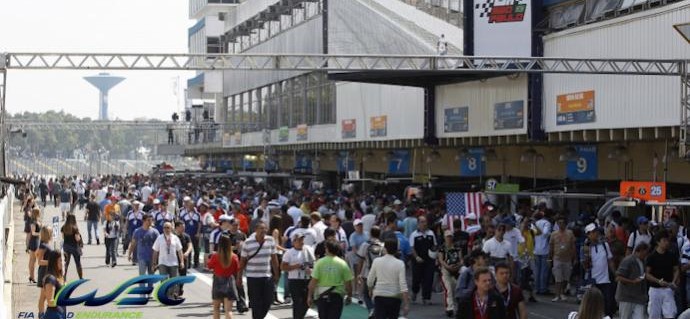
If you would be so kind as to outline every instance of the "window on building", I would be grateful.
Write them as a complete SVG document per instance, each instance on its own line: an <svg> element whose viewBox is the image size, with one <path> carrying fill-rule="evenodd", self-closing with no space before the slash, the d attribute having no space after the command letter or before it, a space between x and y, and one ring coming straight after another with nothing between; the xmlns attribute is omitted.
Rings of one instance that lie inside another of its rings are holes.
<svg viewBox="0 0 690 319"><path fill-rule="evenodd" d="M305 123L304 113L305 109L305 96L304 92L306 88L306 78L302 77L296 77L291 80L292 84L292 119L290 127L295 127L298 125Z"/></svg>
<svg viewBox="0 0 690 319"><path fill-rule="evenodd" d="M207 37L206 40L206 52L210 54L219 54L224 53L223 49L223 45L219 37Z"/></svg>
<svg viewBox="0 0 690 319"><path fill-rule="evenodd" d="M281 81L278 86L280 90L279 95L281 100L280 109L280 121L279 126L290 126L290 116L292 105L291 92L289 89L289 81Z"/></svg>

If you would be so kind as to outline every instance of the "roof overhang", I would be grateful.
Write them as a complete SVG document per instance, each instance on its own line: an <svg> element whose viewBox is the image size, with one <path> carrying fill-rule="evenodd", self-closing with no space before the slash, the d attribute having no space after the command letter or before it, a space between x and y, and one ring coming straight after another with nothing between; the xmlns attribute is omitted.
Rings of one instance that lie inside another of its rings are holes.
<svg viewBox="0 0 690 319"><path fill-rule="evenodd" d="M419 87L425 87L476 81L499 77L513 74L513 72L464 72L460 73L456 72L420 71L400 71L396 72L384 71L365 71L361 72L328 73L329 80L368 83L396 85Z"/></svg>

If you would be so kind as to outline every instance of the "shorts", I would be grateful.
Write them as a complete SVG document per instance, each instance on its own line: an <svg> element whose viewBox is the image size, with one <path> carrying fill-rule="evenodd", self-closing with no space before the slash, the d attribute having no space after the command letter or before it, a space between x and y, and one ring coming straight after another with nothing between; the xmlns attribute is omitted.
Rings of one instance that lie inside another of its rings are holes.
<svg viewBox="0 0 690 319"><path fill-rule="evenodd" d="M61 212L69 212L71 209L71 204L68 202L61 202L60 204L60 208Z"/></svg>
<svg viewBox="0 0 690 319"><path fill-rule="evenodd" d="M674 297L674 293L672 289L668 288L658 288L650 287L648 294L649 294L648 311L649 318L673 318L677 315L677 310Z"/></svg>
<svg viewBox="0 0 690 319"><path fill-rule="evenodd" d="M237 300L237 294L234 276L226 277L222 277L214 275L213 277L212 290L212 299L215 300L227 299L232 300Z"/></svg>
<svg viewBox="0 0 690 319"><path fill-rule="evenodd" d="M38 249L39 245L39 237L31 236L29 240L29 244L27 248L32 252L34 252Z"/></svg>
<svg viewBox="0 0 690 319"><path fill-rule="evenodd" d="M558 261L554 260L552 269L554 277L555 282L565 282L569 281L572 271L573 267L571 263Z"/></svg>

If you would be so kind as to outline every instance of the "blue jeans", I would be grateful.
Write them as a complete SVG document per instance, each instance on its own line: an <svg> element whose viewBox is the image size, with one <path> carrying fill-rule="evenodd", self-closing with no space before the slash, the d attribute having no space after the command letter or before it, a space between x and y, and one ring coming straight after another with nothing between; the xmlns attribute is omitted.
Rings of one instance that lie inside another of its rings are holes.
<svg viewBox="0 0 690 319"><path fill-rule="evenodd" d="M155 274L155 269L154 269L151 261L138 260L137 264L138 264L139 275L143 275L147 274L151 275ZM154 286L152 285L154 284L146 284L150 287ZM144 286L144 284L140 284L140 286Z"/></svg>
<svg viewBox="0 0 690 319"><path fill-rule="evenodd" d="M549 276L550 271L547 260L549 255L535 255L535 284L537 293L544 293L548 292Z"/></svg>
<svg viewBox="0 0 690 319"><path fill-rule="evenodd" d="M94 231L95 237L98 241L99 236L98 231L98 221L87 220L88 244L89 242L89 245L92 241L92 236L91 232L92 228Z"/></svg>

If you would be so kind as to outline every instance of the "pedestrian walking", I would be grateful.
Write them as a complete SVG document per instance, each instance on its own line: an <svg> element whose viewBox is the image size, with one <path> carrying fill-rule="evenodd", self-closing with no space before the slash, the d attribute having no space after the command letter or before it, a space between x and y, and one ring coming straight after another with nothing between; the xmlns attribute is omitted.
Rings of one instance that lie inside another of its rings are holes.
<svg viewBox="0 0 690 319"><path fill-rule="evenodd" d="M208 269L213 271L212 295L213 311L213 319L220 319L220 309L222 303L226 319L232 318L232 304L237 298L237 294L235 282L239 267L239 261L237 255L232 252L232 242L229 235L222 235L219 240L220 243L218 252L211 255L208 262Z"/></svg>
<svg viewBox="0 0 690 319"><path fill-rule="evenodd" d="M325 241L326 252L326 256L318 260L315 264L312 272L307 302L310 307L314 303L316 303L320 319L339 319L342 314L344 304L350 304L352 295L351 282L353 278L352 272L348 266L346 261L339 257L340 247L338 243L334 241ZM347 295L344 303L343 300L344 295Z"/></svg>
<svg viewBox="0 0 690 319"><path fill-rule="evenodd" d="M267 235L267 226L262 220L256 223L256 230L254 234L248 238L243 247L239 273L236 279L238 286L241 286L242 275L243 273L247 276L248 295L253 319L264 319L269 310L274 296L274 284L279 280L279 266L276 254L276 245L272 237Z"/></svg>
<svg viewBox="0 0 690 319"><path fill-rule="evenodd" d="M85 218L87 222L87 231L88 239L87 244L91 246L92 240L92 229L97 244L100 244L99 236L98 231L98 225L100 221L101 215L100 208L98 204L95 200L95 194L92 194L90 200L86 205Z"/></svg>
<svg viewBox="0 0 690 319"><path fill-rule="evenodd" d="M39 299L39 314L41 318L50 319L61 319L66 317L67 313L65 307L57 304L57 297L65 281L64 274L62 267L62 254L58 251L51 251L46 254L47 265L46 263L46 272L44 277L40 279L42 283L41 287L42 287Z"/></svg>
<svg viewBox="0 0 690 319"><path fill-rule="evenodd" d="M679 260L677 255L669 250L670 241L674 239L667 230L661 230L656 235L656 247L652 253L647 257L646 264L646 278L649 282L649 292L648 313L650 319L675 318L677 311L677 307L673 292L678 288L679 282Z"/></svg>
<svg viewBox="0 0 690 319"><path fill-rule="evenodd" d="M281 270L288 272L287 276L289 283L290 294L292 297L292 317L296 319L300 319L304 318L308 309L307 300L309 282L311 278L312 268L314 267L315 257L312 248L304 244L305 232L295 232L291 237L292 248L286 251L283 257L281 266Z"/></svg>
<svg viewBox="0 0 690 319"><path fill-rule="evenodd" d="M104 226L104 237L106 249L105 264L114 267L117 265L117 239L119 235L120 231L120 226L118 221L114 219L114 214L109 214L105 216L106 222Z"/></svg>
<svg viewBox="0 0 690 319"><path fill-rule="evenodd" d="M446 230L444 233L444 245L439 249L438 260L441 270L441 280L444 291L444 303L446 315L453 318L455 306L454 301L455 300L454 291L457 284L457 280L462 263L462 256L461 249L455 246L453 234L452 230Z"/></svg>
<svg viewBox="0 0 690 319"><path fill-rule="evenodd" d="M619 305L620 319L643 319L647 316L645 308L648 302L648 290L646 277L645 264L646 259L649 253L649 245L645 242L640 242L634 246L633 254L625 257L616 271L616 280L618 283L616 291L615 298Z"/></svg>
<svg viewBox="0 0 690 319"><path fill-rule="evenodd" d="M133 252L136 246L136 255L139 275L154 274L153 255L153 246L160 234L158 232L155 228L152 228L152 216L147 214L142 217L142 226L133 231L132 237L129 245L128 254L128 260L133 260Z"/></svg>
<svg viewBox="0 0 690 319"><path fill-rule="evenodd" d="M63 246L65 261L65 278L67 277L67 273L71 259L74 259L79 279L83 279L83 271L81 261L83 242L83 240L79 231L75 216L71 214L68 214L65 222L61 229L61 232L63 236Z"/></svg>
<svg viewBox="0 0 690 319"><path fill-rule="evenodd" d="M398 250L398 242L394 239L389 239L384 242L385 252L384 256L375 260L368 274L367 280L367 284L374 297L374 303L375 307L374 314L376 319L398 319L402 308L402 314L406 317L409 311L409 298L404 263L395 257Z"/></svg>
<svg viewBox="0 0 690 319"><path fill-rule="evenodd" d="M488 268L483 267L476 270L473 275L474 287L472 292L460 298L456 315L456 319L506 319L506 308L503 299L496 290L492 288L492 282L493 278L491 273Z"/></svg>
<svg viewBox="0 0 690 319"><path fill-rule="evenodd" d="M40 209L36 208L31 210L31 215L29 223L30 232L28 242L27 252L29 255L29 283L37 283L35 276L36 262L38 254L35 252L39 249L41 230L42 224L40 220ZM39 280L41 280L41 274L39 270Z"/></svg>
<svg viewBox="0 0 690 319"><path fill-rule="evenodd" d="M431 292L433 283L433 279L435 271L435 259L430 257L429 251L436 249L436 238L434 233L427 228L427 218L421 215L418 220L418 229L411 234L409 242L411 243L413 259L412 274L412 301L415 302L421 287L423 304L431 304Z"/></svg>
<svg viewBox="0 0 690 319"><path fill-rule="evenodd" d="M610 319L610 317L604 315L605 309L605 300L604 296L600 290L595 287L592 287L587 290L583 296L578 312L572 312L568 315L567 319Z"/></svg>
<svg viewBox="0 0 690 319"><path fill-rule="evenodd" d="M183 247L178 237L173 232L173 225L169 222L165 222L163 225L163 233L158 236L152 247L153 251L152 264L153 269L158 269L159 273L170 278L177 277L179 274L179 270L185 268L185 260L183 254ZM168 290L169 295L168 298L176 299L179 298L179 287L175 287L174 289Z"/></svg>

